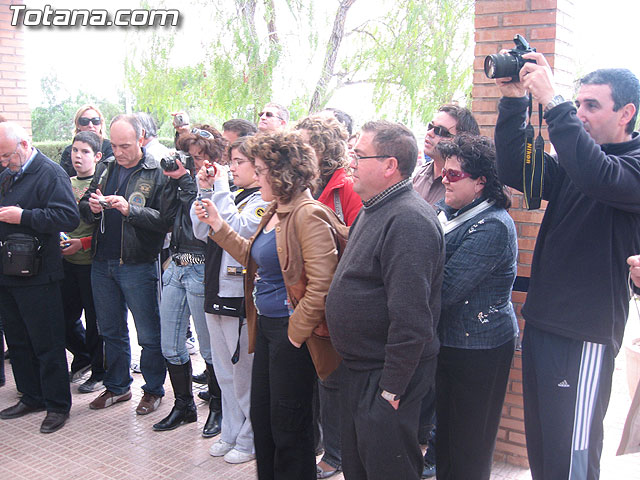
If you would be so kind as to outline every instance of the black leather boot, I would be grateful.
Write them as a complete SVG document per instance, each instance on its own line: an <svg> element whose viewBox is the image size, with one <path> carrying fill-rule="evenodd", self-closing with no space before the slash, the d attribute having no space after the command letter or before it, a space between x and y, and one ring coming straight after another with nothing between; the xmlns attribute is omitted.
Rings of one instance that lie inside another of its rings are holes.
<svg viewBox="0 0 640 480"><path fill-rule="evenodd" d="M167 367L170 379L175 395L175 404L168 416L163 419L152 426L155 431L163 431L172 430L185 423L192 423L197 421L197 410L194 401L192 390L192 370L190 359L185 365L174 365L167 362Z"/></svg>
<svg viewBox="0 0 640 480"><path fill-rule="evenodd" d="M206 368L209 392L210 392L209 413L207 420L204 426L202 436L206 438L217 436L221 431L222 413L222 406L221 391L217 381L213 367L214 366L206 362Z"/></svg>

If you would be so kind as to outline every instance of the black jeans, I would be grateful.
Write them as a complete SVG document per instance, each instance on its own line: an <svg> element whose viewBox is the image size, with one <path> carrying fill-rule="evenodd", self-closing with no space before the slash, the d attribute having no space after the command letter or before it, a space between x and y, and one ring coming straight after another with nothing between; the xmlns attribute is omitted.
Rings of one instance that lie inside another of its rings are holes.
<svg viewBox="0 0 640 480"><path fill-rule="evenodd" d="M418 425L422 398L433 382L435 371L436 359L422 360L418 365L405 393L401 396L398 410L394 409L388 401L382 398L379 383L382 370L359 371L351 370L343 364L340 381L341 414L342 466L346 480L385 480L390 479L419 480L423 469L423 459L418 440Z"/></svg>
<svg viewBox="0 0 640 480"><path fill-rule="evenodd" d="M65 351L63 307L58 281L47 284L21 287L0 286L0 312L8 345L11 352L11 362L17 389L24 394L20 401L32 407L45 407L48 412L68 413L71 406L71 397Z"/></svg>
<svg viewBox="0 0 640 480"><path fill-rule="evenodd" d="M61 284L61 291L63 300L66 331L66 347L74 356L71 366L71 371L75 372L90 363L92 368L92 377L96 380L102 380L105 372L103 350L103 342L98 332L95 307L93 299L91 279L91 265L77 265L64 260L63 264L65 277ZM81 318L83 311L86 324L86 330L82 323Z"/></svg>
<svg viewBox="0 0 640 480"><path fill-rule="evenodd" d="M289 317L277 318L258 316L258 331L256 342L252 375L250 416L253 425L258 475L259 480L315 480L316 474L312 419L312 405L313 387L316 380L316 373L306 345L296 349L289 341L287 332Z"/></svg>
<svg viewBox="0 0 640 480"><path fill-rule="evenodd" d="M441 347L439 355L436 376L436 408L437 422L436 445L436 465L438 479L452 479L469 480L490 478L493 453L515 345L515 339L496 348L490 349L469 349Z"/></svg>

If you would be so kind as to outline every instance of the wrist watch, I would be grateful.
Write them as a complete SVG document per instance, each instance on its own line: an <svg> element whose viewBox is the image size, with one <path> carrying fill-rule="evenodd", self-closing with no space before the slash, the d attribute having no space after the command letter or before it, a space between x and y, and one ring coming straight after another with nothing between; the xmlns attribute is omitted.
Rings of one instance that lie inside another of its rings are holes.
<svg viewBox="0 0 640 480"><path fill-rule="evenodd" d="M394 401L399 400L399 396L390 392L383 390L381 394L381 395L385 400L390 401Z"/></svg>
<svg viewBox="0 0 640 480"><path fill-rule="evenodd" d="M544 114L545 116L548 112L550 110L556 106L560 104L565 102L565 99L560 95L555 95L551 100L545 107L544 110Z"/></svg>

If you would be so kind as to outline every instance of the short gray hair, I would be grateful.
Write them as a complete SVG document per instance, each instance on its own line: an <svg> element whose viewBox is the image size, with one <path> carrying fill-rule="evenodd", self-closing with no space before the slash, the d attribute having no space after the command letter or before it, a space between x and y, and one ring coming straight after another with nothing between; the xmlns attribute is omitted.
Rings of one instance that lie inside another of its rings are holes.
<svg viewBox="0 0 640 480"><path fill-rule="evenodd" d="M110 124L110 130L114 124L119 121L123 121L130 124L134 130L136 135L136 139L142 138L143 134L143 129L141 124L139 120L135 115L131 114L119 114L113 118Z"/></svg>
<svg viewBox="0 0 640 480"><path fill-rule="evenodd" d="M138 119L141 124L144 131L144 139L157 138L157 127L156 123L153 118L149 113L143 112L138 112L134 114Z"/></svg>
<svg viewBox="0 0 640 480"><path fill-rule="evenodd" d="M29 135L24 128L20 125L14 122L8 121L0 123L0 134L3 134L7 139L12 140L18 143L22 141L26 141L31 145L31 140Z"/></svg>

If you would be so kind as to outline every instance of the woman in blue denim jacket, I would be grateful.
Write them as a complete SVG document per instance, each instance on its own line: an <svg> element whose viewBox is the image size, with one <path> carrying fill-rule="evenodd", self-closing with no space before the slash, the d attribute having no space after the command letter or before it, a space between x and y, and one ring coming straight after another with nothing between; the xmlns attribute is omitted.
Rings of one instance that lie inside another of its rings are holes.
<svg viewBox="0 0 640 480"><path fill-rule="evenodd" d="M446 191L444 201L439 204L439 217L445 234L446 258L442 298L442 309L438 331L441 344L436 375L436 411L437 415L436 454L438 479L489 479L496 437L518 330L515 313L510 299L512 286L516 275L517 237L514 223L507 212L510 202L504 187L497 178L494 146L489 138L464 134L438 145L438 150L446 161L442 176Z"/></svg>

